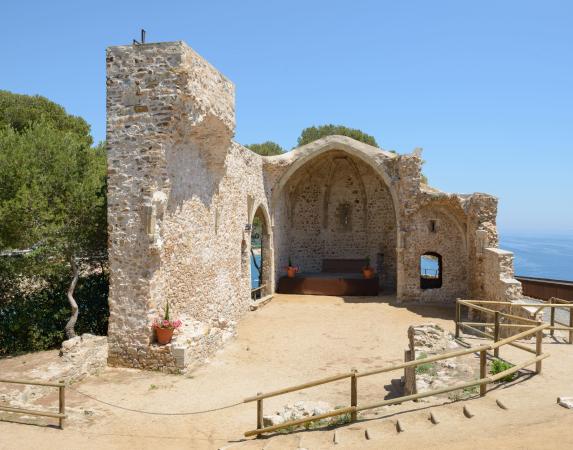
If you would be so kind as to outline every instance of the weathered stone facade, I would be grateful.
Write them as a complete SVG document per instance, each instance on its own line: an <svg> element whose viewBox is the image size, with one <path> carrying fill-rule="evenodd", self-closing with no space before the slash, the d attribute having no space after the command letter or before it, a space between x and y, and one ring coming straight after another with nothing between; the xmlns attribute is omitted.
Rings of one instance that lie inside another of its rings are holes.
<svg viewBox="0 0 573 450"><path fill-rule="evenodd" d="M487 297L494 291L506 299L520 290L507 268L512 262L498 256L495 222L497 199L485 194L461 195L443 193L421 183L421 154L397 155L342 136L330 136L279 156L260 157L234 141L235 121L233 84L182 42L110 47L107 52L107 106L109 255L111 270L109 344L109 363L115 365L177 371L202 361L234 333L236 323L250 305L250 225L255 214L264 219L263 244L265 295L273 292L276 281L283 273L289 257L306 272L318 271L323 258L369 258L381 276L382 289L395 291L399 301L452 302L459 296ZM185 325L170 345L156 346L151 323L167 303ZM420 279L420 256L430 251L442 256L442 287L422 290Z"/></svg>

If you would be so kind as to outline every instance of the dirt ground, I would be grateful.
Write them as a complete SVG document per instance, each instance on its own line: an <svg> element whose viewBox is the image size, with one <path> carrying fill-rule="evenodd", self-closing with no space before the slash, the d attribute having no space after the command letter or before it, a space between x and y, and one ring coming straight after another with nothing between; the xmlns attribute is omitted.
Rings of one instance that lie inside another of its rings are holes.
<svg viewBox="0 0 573 450"><path fill-rule="evenodd" d="M508 449L573 448L573 412L556 405L556 396L573 396L573 345L544 344L552 356L544 361L542 375L523 376L506 388L493 388L484 398L435 406L432 402L406 403L362 416L358 422L336 429L338 444L334 444L334 429L307 431L255 440L243 439L243 432L256 427L256 404L250 403L208 413L188 415L158 415L122 410L93 400L73 390L77 390L109 403L136 410L169 414L199 411L237 403L246 397L346 371L352 368L362 371L403 361L407 340L407 327L412 324L436 323L453 332L453 309L439 307L395 305L390 297L352 298L277 295L266 307L246 315L240 324L237 337L207 363L190 374L180 376L126 369L109 368L102 374L74 385L67 393L68 418L64 431L54 428L55 421L4 414L0 423L0 449L147 449L163 447L174 449L214 449L227 447L239 449L354 448L493 448ZM269 399L264 405L266 414L296 400L324 400L335 406L349 404L350 387L347 379L339 382ZM0 360L0 378L27 378L58 355L53 351ZM387 375L359 379L359 404L382 400L389 395L393 379L399 379L402 373L395 372ZM502 356L515 363L531 358L526 352L503 347ZM430 409L440 418L440 423L433 426L427 419ZM56 405L56 392L38 404ZM465 404L475 416L469 419L461 413ZM399 419L405 431L396 433L395 421ZM495 404L496 399L502 400L509 409L503 410ZM473 345L482 342L472 338L467 341ZM371 440L364 439L368 428Z"/></svg>

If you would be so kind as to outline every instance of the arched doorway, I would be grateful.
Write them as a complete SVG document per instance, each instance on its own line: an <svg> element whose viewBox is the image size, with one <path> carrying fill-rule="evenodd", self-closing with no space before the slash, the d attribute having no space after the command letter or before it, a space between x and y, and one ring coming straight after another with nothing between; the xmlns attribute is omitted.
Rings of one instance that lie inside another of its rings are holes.
<svg viewBox="0 0 573 450"><path fill-rule="evenodd" d="M257 299L265 296L273 292L272 284L273 280L272 269L272 247L270 230L267 213L262 206L259 206L255 212L251 224L250 261L250 279L252 295L253 299Z"/></svg>

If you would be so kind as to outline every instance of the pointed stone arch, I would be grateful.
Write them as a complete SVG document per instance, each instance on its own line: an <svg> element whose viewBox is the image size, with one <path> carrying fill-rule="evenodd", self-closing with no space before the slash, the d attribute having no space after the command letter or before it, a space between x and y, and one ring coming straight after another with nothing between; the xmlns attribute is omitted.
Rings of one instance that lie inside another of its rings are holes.
<svg viewBox="0 0 573 450"><path fill-rule="evenodd" d="M261 223L261 245L258 259L259 263L254 263L256 270L260 270L260 285L264 286L260 293L262 296L271 295L274 291L274 254L273 247L272 230L269 213L265 205L261 203L253 210L249 222L252 226L252 233L255 232L253 225L254 221L258 218ZM255 250L249 246L252 257L255 258Z"/></svg>

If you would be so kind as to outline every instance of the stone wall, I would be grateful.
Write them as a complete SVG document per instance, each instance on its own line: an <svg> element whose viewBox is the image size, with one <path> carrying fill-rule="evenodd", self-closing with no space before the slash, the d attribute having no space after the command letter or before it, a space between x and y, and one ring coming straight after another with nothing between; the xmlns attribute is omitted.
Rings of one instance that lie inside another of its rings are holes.
<svg viewBox="0 0 573 450"><path fill-rule="evenodd" d="M237 320L248 307L250 299L250 266L242 261L250 246L250 235L245 229L258 205L269 210L263 185L261 157L231 140L234 130L234 86L182 42L111 47L107 54L107 73L108 211L110 242L110 293L109 364L175 371L182 370L204 359L232 334ZM182 319L185 325L172 344L162 347L155 345L151 323L168 301L173 315Z"/></svg>

